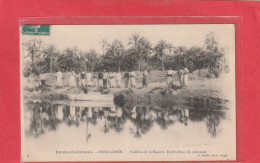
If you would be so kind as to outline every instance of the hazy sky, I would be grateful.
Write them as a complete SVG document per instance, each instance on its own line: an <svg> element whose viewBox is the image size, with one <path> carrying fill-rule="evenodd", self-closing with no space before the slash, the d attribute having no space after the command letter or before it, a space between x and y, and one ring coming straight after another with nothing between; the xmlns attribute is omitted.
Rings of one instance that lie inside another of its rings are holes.
<svg viewBox="0 0 260 163"><path fill-rule="evenodd" d="M127 48L128 39L131 35L138 32L141 36L145 36L153 45L157 44L159 40L165 40L170 43L174 46L178 46L183 45L187 47L198 46L203 46L205 37L209 32L214 32L216 35L219 42L220 46L225 48L234 49L235 43L235 32L233 24L199 24L197 25L183 24L181 25L52 25L50 29L50 36L41 36L21 35L21 42L29 40L33 38L38 38L42 39L46 43L55 44L58 49L61 50L65 49L67 47L77 47L81 50L87 50L91 48L95 49L101 53L102 51L101 41L104 39L109 42L115 39L120 39Z"/></svg>

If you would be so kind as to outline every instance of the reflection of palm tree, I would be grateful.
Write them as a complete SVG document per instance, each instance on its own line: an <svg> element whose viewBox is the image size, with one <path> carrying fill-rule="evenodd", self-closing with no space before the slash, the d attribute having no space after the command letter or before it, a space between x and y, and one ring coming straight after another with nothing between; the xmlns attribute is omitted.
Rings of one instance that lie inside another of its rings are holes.
<svg viewBox="0 0 260 163"><path fill-rule="evenodd" d="M208 130L208 131L211 135L212 137L216 137L218 132L217 129L217 128L220 124L220 116L219 112L215 112L215 114L212 110L207 116L206 119L206 123Z"/></svg>
<svg viewBox="0 0 260 163"><path fill-rule="evenodd" d="M34 136L38 136L38 135L43 133L42 122L40 114L40 104L37 102L38 103L34 104L33 109L33 115L31 127L32 131L34 135Z"/></svg>
<svg viewBox="0 0 260 163"><path fill-rule="evenodd" d="M50 127L52 130L56 130L57 126L57 119L56 118L54 109L52 104L49 105L50 111L50 119L49 117L50 123Z"/></svg>
<svg viewBox="0 0 260 163"><path fill-rule="evenodd" d="M165 109L161 110L163 111L157 112L157 117L156 122L160 125L161 129L162 129L164 130L168 128L168 124L166 116L167 118L168 114L168 110L167 112Z"/></svg>

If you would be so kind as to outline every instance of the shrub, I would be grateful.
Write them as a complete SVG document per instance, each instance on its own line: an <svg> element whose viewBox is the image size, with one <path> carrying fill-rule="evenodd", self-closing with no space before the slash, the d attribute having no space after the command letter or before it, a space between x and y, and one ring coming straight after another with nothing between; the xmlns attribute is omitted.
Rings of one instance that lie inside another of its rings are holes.
<svg viewBox="0 0 260 163"><path fill-rule="evenodd" d="M206 76L207 78L211 79L215 77L215 75L213 74L208 73Z"/></svg>
<svg viewBox="0 0 260 163"><path fill-rule="evenodd" d="M220 71L218 69L214 69L213 72L213 73L217 79L219 77Z"/></svg>

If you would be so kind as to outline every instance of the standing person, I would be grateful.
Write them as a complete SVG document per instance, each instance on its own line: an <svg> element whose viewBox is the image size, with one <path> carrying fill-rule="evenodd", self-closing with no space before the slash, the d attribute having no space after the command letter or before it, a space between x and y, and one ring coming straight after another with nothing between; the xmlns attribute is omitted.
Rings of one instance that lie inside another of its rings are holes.
<svg viewBox="0 0 260 163"><path fill-rule="evenodd" d="M189 70L185 67L183 71L183 84L186 88L188 84L188 78Z"/></svg>
<svg viewBox="0 0 260 163"><path fill-rule="evenodd" d="M167 72L166 79L167 85L170 86L172 82L172 78L171 69L169 68Z"/></svg>
<svg viewBox="0 0 260 163"><path fill-rule="evenodd" d="M146 69L144 69L143 76L143 87L145 87L146 86L147 87L148 80L147 82L148 78L148 71L147 73Z"/></svg>
<svg viewBox="0 0 260 163"><path fill-rule="evenodd" d="M128 72L127 71L124 73L125 87L126 88L128 88L128 85L130 76Z"/></svg>
<svg viewBox="0 0 260 163"><path fill-rule="evenodd" d="M69 72L69 84L71 87L75 87L76 86L75 81L75 75L74 71L70 71L72 72Z"/></svg>
<svg viewBox="0 0 260 163"><path fill-rule="evenodd" d="M135 88L136 84L135 80L136 74L135 76L135 71L132 70L130 73L130 80L131 88Z"/></svg>
<svg viewBox="0 0 260 163"><path fill-rule="evenodd" d="M178 75L180 86L183 86L183 70L181 68L178 72Z"/></svg>
<svg viewBox="0 0 260 163"><path fill-rule="evenodd" d="M77 87L80 86L80 74L76 74L76 85Z"/></svg>
<svg viewBox="0 0 260 163"><path fill-rule="evenodd" d="M86 75L84 71L83 72L82 71L80 75L81 81L81 86L84 87L85 87L86 83Z"/></svg>
<svg viewBox="0 0 260 163"><path fill-rule="evenodd" d="M111 88L112 88L112 72L109 72L108 75L108 87Z"/></svg>
<svg viewBox="0 0 260 163"><path fill-rule="evenodd" d="M177 72L171 69L170 71L172 76L171 84L173 85L175 83L173 82L177 80L174 80L174 78L176 73Z"/></svg>
<svg viewBox="0 0 260 163"><path fill-rule="evenodd" d="M106 90L108 87L107 85L108 75L104 69L103 76L103 86Z"/></svg>
<svg viewBox="0 0 260 163"><path fill-rule="evenodd" d="M111 72L107 72L107 87L111 88L111 81L110 83Z"/></svg>
<svg viewBox="0 0 260 163"><path fill-rule="evenodd" d="M59 70L56 74L57 82L57 86L61 87L62 85L62 79L63 75L61 71Z"/></svg>
<svg viewBox="0 0 260 163"><path fill-rule="evenodd" d="M103 73L99 71L98 76L98 87L101 88L103 87Z"/></svg>
<svg viewBox="0 0 260 163"><path fill-rule="evenodd" d="M111 72L110 76L110 80L111 88L115 88L115 73L113 72Z"/></svg>
<svg viewBox="0 0 260 163"><path fill-rule="evenodd" d="M115 76L116 87L119 88L120 88L121 78L121 74L118 70Z"/></svg>
<svg viewBox="0 0 260 163"><path fill-rule="evenodd" d="M98 76L96 72L94 72L93 75L93 81L96 88L98 88Z"/></svg>

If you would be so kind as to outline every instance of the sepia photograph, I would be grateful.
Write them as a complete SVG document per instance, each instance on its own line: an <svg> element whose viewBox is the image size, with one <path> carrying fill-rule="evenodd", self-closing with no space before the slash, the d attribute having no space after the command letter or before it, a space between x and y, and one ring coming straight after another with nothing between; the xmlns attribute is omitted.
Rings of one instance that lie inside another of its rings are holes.
<svg viewBox="0 0 260 163"><path fill-rule="evenodd" d="M26 162L37 161L187 161L236 160L236 117L235 64L235 24L149 24L145 25L20 25L20 68L21 100L21 159Z"/></svg>

